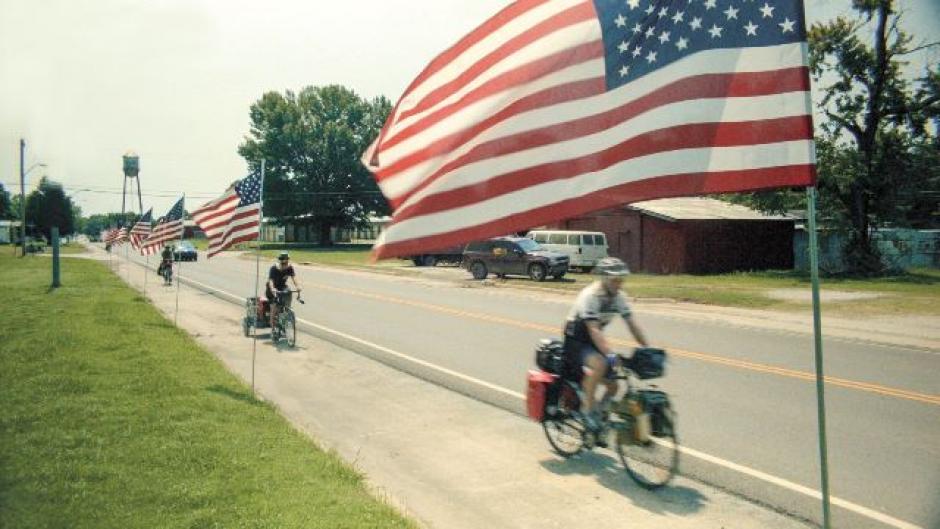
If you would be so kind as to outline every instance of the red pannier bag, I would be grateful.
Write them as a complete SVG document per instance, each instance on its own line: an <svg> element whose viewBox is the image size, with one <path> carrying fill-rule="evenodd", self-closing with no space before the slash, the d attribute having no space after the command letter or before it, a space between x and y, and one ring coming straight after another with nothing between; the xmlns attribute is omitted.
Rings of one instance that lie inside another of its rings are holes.
<svg viewBox="0 0 940 529"><path fill-rule="evenodd" d="M535 421L540 422L544 419L545 411L546 397L549 386L556 380L557 376L545 371L537 370L529 370L527 377L527 397L526 397L528 416Z"/></svg>

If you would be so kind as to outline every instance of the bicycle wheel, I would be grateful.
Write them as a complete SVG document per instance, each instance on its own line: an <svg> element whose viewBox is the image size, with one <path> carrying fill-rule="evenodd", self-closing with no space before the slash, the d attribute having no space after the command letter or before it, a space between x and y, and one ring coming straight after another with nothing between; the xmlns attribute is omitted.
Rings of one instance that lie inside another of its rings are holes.
<svg viewBox="0 0 940 529"><path fill-rule="evenodd" d="M577 454L583 449L585 428L584 424L575 418L572 412L578 408L577 397L570 388L564 387L559 398L558 409L552 417L543 420L542 425L546 436L554 451L563 457L567 458Z"/></svg>
<svg viewBox="0 0 940 529"><path fill-rule="evenodd" d="M293 312L289 310L285 315L283 323L283 335L287 340L289 346L293 348L296 344L296 335L295 316Z"/></svg>
<svg viewBox="0 0 940 529"><path fill-rule="evenodd" d="M671 410L666 410L663 415L661 429L658 436L650 436L649 440L644 443L638 443L634 438L632 429L624 431L622 435L616 435L616 450L626 471L635 482L645 489L655 489L663 486L669 482L677 471L679 459L678 443L674 423L674 415Z"/></svg>

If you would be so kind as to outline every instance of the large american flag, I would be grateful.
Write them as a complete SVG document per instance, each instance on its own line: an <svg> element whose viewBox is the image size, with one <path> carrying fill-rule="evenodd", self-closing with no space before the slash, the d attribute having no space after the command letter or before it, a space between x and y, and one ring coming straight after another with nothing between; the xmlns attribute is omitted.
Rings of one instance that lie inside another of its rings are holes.
<svg viewBox="0 0 940 529"><path fill-rule="evenodd" d="M138 251L141 251L141 242L148 237L151 231L152 217L152 208L142 215L134 225L129 234L130 243L133 248Z"/></svg>
<svg viewBox="0 0 940 529"><path fill-rule="evenodd" d="M803 5L797 0L522 0L510 5L432 61L403 94L376 141L362 157L394 209L393 221L374 249L377 258L407 255L519 230L623 204L647 199L814 184L815 175Z"/></svg>
<svg viewBox="0 0 940 529"><path fill-rule="evenodd" d="M182 197L170 210L165 216L160 218L148 237L143 241L141 252L146 255L151 255L155 253L164 246L166 242L180 239L183 233L184 227L183 222L184 210L183 208L184 200Z"/></svg>
<svg viewBox="0 0 940 529"><path fill-rule="evenodd" d="M207 255L208 259L234 244L258 239L260 230L261 192L262 181L259 173L253 173L230 187L223 196L204 205L192 213L193 218L206 234L209 240Z"/></svg>

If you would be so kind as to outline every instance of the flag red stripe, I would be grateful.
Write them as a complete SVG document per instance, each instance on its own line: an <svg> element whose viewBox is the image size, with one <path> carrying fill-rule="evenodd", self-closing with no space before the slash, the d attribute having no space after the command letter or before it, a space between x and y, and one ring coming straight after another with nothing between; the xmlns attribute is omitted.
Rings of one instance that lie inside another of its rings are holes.
<svg viewBox="0 0 940 529"><path fill-rule="evenodd" d="M211 219L223 212L230 211L236 207L240 199L237 194L233 193L232 195L227 197L223 200L219 200L212 203L210 208L209 205L205 206L192 214L193 219L198 223L205 219Z"/></svg>
<svg viewBox="0 0 940 529"><path fill-rule="evenodd" d="M421 253L428 248L452 246L470 240L489 238L491 233L509 233L555 221L560 218L571 218L588 213L638 201L682 196L758 190L776 187L800 185L811 185L815 178L815 166L811 164L755 169L670 175L628 183L527 211L521 211L515 214L471 227L426 237L393 242L376 248L376 259Z"/></svg>
<svg viewBox="0 0 940 529"><path fill-rule="evenodd" d="M545 76L578 64L604 57L603 41L598 40L593 42L578 45L520 66L491 79L453 103L442 107L410 125L381 145L382 150L391 148L412 137L431 126L450 117L457 112L478 101L521 85L530 83Z"/></svg>
<svg viewBox="0 0 940 529"><path fill-rule="evenodd" d="M210 257L215 255L236 244L249 241L254 240L258 238L258 232L254 232L254 233L243 235L232 239L228 241L222 246L216 249L209 249L208 256Z"/></svg>
<svg viewBox="0 0 940 529"><path fill-rule="evenodd" d="M375 143L376 147L372 155L370 163L374 165L378 165L379 148L393 122L397 121L397 114L400 105L415 89L458 57L490 35L494 33L519 16L541 5L546 4L548 0L521 0L508 6L467 35L456 44L436 57L409 85L392 110L389 118L383 126Z"/></svg>
<svg viewBox="0 0 940 529"><path fill-rule="evenodd" d="M511 21L535 8L547 3L548 0L522 0L508 6L464 37L456 44L436 57L406 89L401 99L405 99L413 90L471 48L502 28Z"/></svg>
<svg viewBox="0 0 940 529"><path fill-rule="evenodd" d="M606 89L606 80L602 77L577 81L548 88L520 99L477 124L457 133L444 137L390 164L375 171L378 179L393 175L424 161L452 151L455 147L465 143L491 127L516 115L541 108L602 94Z"/></svg>
<svg viewBox="0 0 940 529"><path fill-rule="evenodd" d="M609 148L589 155L553 163L530 166L524 169L503 174L487 180L485 184L449 190L433 195L433 200L424 200L395 213L394 224L410 218L451 209L486 200L514 191L547 182L603 170L617 163L651 154L691 148L740 146L758 143L765 144L813 138L812 122L809 116L791 117L743 122L723 122L685 125L663 129L636 136Z"/></svg>
<svg viewBox="0 0 940 529"><path fill-rule="evenodd" d="M414 107L404 112L398 117L399 121L416 114L421 113L438 104L506 58L552 33L570 26L590 20L596 20L596 13L592 2L584 2L560 12L535 25L514 37L489 54L466 69L457 77L433 90L427 95Z"/></svg>
<svg viewBox="0 0 940 529"><path fill-rule="evenodd" d="M703 75L680 80L650 94L604 113L496 139L480 144L462 156L448 163L427 177L418 185L399 197L391 198L390 203L396 209L415 193L427 187L440 178L460 167L479 161L600 132L657 107L686 100L732 97L749 97L808 90L806 68L800 67L768 72L763 72Z"/></svg>

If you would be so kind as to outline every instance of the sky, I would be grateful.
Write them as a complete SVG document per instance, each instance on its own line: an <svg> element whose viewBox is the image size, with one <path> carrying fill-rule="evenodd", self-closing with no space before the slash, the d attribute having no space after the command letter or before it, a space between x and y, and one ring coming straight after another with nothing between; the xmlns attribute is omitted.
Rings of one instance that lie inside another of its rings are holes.
<svg viewBox="0 0 940 529"><path fill-rule="evenodd" d="M27 175L27 194L43 175L61 183L86 214L122 210L122 155L130 150L140 156L144 210L152 206L156 217L165 213L184 192L190 210L222 193L231 182L245 175L247 166L236 150L249 131L249 106L267 91L299 90L308 85L342 84L367 98L383 95L394 101L432 58L507 4L507 0L432 0L332 2L321 0L0 0L0 182L9 191L19 193L19 139L27 140L26 167L37 165ZM940 0L900 0L907 13L904 28L921 40L940 41ZM850 12L850 0L805 0L810 24ZM915 56L911 67L914 72L940 60L940 50ZM136 195L127 208L138 211Z"/></svg>

